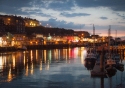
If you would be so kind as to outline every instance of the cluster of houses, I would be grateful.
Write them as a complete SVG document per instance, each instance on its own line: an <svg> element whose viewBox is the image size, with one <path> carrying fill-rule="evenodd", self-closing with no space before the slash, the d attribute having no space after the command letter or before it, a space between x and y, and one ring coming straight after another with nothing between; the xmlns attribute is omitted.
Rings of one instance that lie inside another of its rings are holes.
<svg viewBox="0 0 125 88"><path fill-rule="evenodd" d="M90 34L88 32L84 31L74 31L74 33L73 34L65 35L51 35L49 32L48 35L45 35L41 33L32 33L32 35L30 35L30 36L26 34L25 28L28 27L34 27L41 26L38 20L29 18L24 18L20 16L6 15L0 15L0 47L16 46L25 45L38 45L55 44L79 44L97 42L97 43L102 42L106 42L108 41L108 37L101 37L98 35L94 35L90 36Z"/></svg>

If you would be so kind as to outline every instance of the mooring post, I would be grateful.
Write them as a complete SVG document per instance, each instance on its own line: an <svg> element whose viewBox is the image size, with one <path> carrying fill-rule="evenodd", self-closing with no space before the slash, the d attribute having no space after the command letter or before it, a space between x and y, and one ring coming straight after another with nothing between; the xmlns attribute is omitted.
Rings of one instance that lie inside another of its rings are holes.
<svg viewBox="0 0 125 88"><path fill-rule="evenodd" d="M124 48L123 51L123 60L124 58L125 54L124 56L125 52L124 54L125 50Z"/></svg>
<svg viewBox="0 0 125 88"><path fill-rule="evenodd" d="M103 72L104 72L104 62L103 64L104 60L104 48L102 48L102 50L100 58L100 71Z"/></svg>
<svg viewBox="0 0 125 88"><path fill-rule="evenodd" d="M122 49L120 47L120 60L122 64Z"/></svg>
<svg viewBox="0 0 125 88"><path fill-rule="evenodd" d="M124 60L124 49L122 49L122 60Z"/></svg>
<svg viewBox="0 0 125 88"><path fill-rule="evenodd" d="M104 77L99 78L101 79L101 88L104 88Z"/></svg>

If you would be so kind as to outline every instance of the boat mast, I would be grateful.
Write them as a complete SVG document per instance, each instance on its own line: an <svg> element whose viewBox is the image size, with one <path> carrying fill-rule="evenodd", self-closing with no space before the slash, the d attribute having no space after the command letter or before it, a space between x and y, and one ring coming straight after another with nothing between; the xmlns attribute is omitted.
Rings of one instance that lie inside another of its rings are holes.
<svg viewBox="0 0 125 88"><path fill-rule="evenodd" d="M117 29L116 31L116 39L117 37Z"/></svg>
<svg viewBox="0 0 125 88"><path fill-rule="evenodd" d="M115 45L116 47L117 39L117 31L116 29L116 34L115 41Z"/></svg>
<svg viewBox="0 0 125 88"><path fill-rule="evenodd" d="M109 25L108 36L108 44L109 54L109 58L111 58L110 45L110 37L111 25Z"/></svg>
<svg viewBox="0 0 125 88"><path fill-rule="evenodd" d="M95 28L93 23L93 36L94 38L93 47L95 53Z"/></svg>
<svg viewBox="0 0 125 88"><path fill-rule="evenodd" d="M117 29L116 31L115 42L115 48L117 52L117 46L116 48L117 42Z"/></svg>

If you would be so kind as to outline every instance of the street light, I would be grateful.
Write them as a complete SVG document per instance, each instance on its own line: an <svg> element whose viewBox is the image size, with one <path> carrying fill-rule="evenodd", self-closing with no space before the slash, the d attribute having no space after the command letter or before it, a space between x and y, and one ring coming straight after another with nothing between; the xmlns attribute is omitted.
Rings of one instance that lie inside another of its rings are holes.
<svg viewBox="0 0 125 88"><path fill-rule="evenodd" d="M42 25L42 23L39 24Z"/></svg>

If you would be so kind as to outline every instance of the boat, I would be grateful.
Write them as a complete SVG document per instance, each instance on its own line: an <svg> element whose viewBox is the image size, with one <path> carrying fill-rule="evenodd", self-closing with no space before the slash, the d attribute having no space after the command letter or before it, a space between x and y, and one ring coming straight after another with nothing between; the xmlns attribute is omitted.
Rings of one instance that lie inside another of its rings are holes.
<svg viewBox="0 0 125 88"><path fill-rule="evenodd" d="M120 63L117 63L115 66L116 69L123 72L124 70L124 65Z"/></svg>
<svg viewBox="0 0 125 88"><path fill-rule="evenodd" d="M97 54L95 50L95 38L94 38L93 47L88 50L89 52L87 52L87 56L86 56L85 61L96 61L97 60ZM95 28L93 24L93 35L95 35ZM95 36L94 36L95 37Z"/></svg>
<svg viewBox="0 0 125 88"><path fill-rule="evenodd" d="M117 51L118 49L117 43L116 45L117 40L115 40L115 46L114 47L115 49L113 53L113 58L116 62L117 63L121 62L120 61L120 56ZM117 29L116 32L116 38L114 39L117 39Z"/></svg>
<svg viewBox="0 0 125 88"><path fill-rule="evenodd" d="M124 65L121 63L119 63L120 59L120 55L117 53L115 53L111 55L110 50L109 48L109 52L106 56L108 57L106 58L107 60L106 59L105 69L109 71L110 70L113 72L112 70L116 71L116 69L120 71L124 71ZM109 37L109 42L108 46L110 47L110 39ZM110 34L110 28L109 30L109 36ZM114 68L115 68L115 69L114 70Z"/></svg>
<svg viewBox="0 0 125 88"><path fill-rule="evenodd" d="M118 53L114 53L112 58L117 62L115 63L119 63L120 61L120 55Z"/></svg>
<svg viewBox="0 0 125 88"><path fill-rule="evenodd" d="M84 65L87 69L88 70L93 70L93 69L95 65L96 61L85 61Z"/></svg>
<svg viewBox="0 0 125 88"><path fill-rule="evenodd" d="M106 67L106 75L109 77L111 77L115 75L117 71L115 67L111 66L110 65L107 69Z"/></svg>
<svg viewBox="0 0 125 88"><path fill-rule="evenodd" d="M89 53L88 53L85 59L85 61L96 61L97 59L97 58L96 54L95 54L91 52Z"/></svg>
<svg viewBox="0 0 125 88"><path fill-rule="evenodd" d="M112 72L116 72L116 69L114 67L116 65L116 61L115 60L114 61L111 54L111 51L110 51L110 26L109 26L109 30L108 30L108 38L109 38L109 41L108 41L108 53L106 54L106 63L105 63L105 68L108 73L110 74L110 73L112 73ZM111 72L110 71L111 71ZM109 72L110 72L110 73Z"/></svg>

